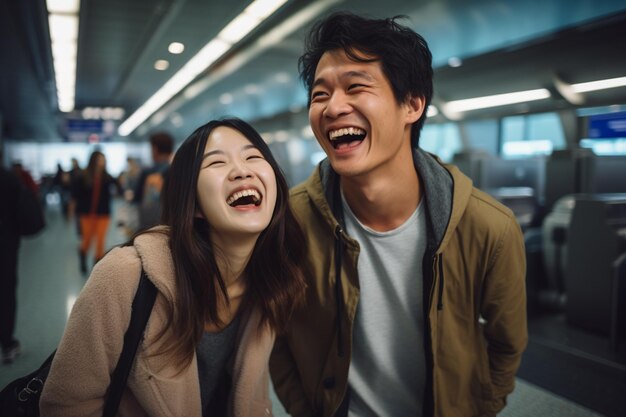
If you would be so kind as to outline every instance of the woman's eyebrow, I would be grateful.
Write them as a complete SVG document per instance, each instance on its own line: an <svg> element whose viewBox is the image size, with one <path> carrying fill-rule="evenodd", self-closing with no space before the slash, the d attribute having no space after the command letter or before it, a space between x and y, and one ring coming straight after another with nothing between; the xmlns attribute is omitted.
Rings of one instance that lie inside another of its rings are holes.
<svg viewBox="0 0 626 417"><path fill-rule="evenodd" d="M203 160L213 155L218 154L225 154L223 151L219 150L212 150L214 151L210 151L204 154L202 160Z"/></svg>
<svg viewBox="0 0 626 417"><path fill-rule="evenodd" d="M203 155L203 160L209 157L217 154L221 155L225 155L225 152L221 150L217 149L218 150L213 150L208 152ZM251 144L250 144L243 146L240 151L246 151L250 149L258 149L255 145Z"/></svg>

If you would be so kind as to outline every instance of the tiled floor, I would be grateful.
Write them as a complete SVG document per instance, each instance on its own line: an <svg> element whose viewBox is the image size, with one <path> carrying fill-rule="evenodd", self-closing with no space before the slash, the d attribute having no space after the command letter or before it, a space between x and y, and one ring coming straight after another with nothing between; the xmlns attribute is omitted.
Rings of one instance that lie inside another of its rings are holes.
<svg viewBox="0 0 626 417"><path fill-rule="evenodd" d="M19 269L18 312L16 336L22 343L23 353L14 364L0 366L0 387L4 387L8 382L33 370L54 350L62 334L70 307L86 279L79 271L77 253L78 237L73 223L66 223L57 207L50 207L47 212L47 229L37 237L23 240L20 254ZM555 395L546 390L518 379L517 389L509 398L509 406L499 415L503 417L527 417L531 416L554 417L566 416L571 417L601 417L601 416L571 401ZM116 223L115 218L111 222L107 242L110 247L124 241L124 235L115 227ZM279 417L287 415L281 405L275 399L274 414Z"/></svg>

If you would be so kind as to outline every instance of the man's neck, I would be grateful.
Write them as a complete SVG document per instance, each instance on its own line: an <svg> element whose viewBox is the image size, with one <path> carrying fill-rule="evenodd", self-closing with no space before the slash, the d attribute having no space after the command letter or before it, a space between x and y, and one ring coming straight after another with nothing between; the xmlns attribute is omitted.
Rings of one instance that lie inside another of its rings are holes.
<svg viewBox="0 0 626 417"><path fill-rule="evenodd" d="M374 172L367 175L356 177L341 177L341 184L344 196L352 211L360 222L371 229L382 232L392 230L403 224L416 210L422 196L422 191L418 175L411 159L409 163L395 164L392 170Z"/></svg>

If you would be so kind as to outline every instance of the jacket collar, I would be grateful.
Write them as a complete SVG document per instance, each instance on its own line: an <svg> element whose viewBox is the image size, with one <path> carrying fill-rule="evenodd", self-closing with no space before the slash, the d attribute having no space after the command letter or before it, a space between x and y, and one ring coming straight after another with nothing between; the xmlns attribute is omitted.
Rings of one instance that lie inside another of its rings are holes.
<svg viewBox="0 0 626 417"><path fill-rule="evenodd" d="M428 223L428 250L437 253L441 252L444 248L462 216L471 194L472 181L458 170L455 166L445 165L435 156L419 148L413 148L413 155L414 163L424 190ZM328 219L333 219L330 225L334 231L337 222L344 228L343 212L338 192L339 182L339 176L332 168L328 159L324 159L313 174L307 186L308 194L320 212Z"/></svg>

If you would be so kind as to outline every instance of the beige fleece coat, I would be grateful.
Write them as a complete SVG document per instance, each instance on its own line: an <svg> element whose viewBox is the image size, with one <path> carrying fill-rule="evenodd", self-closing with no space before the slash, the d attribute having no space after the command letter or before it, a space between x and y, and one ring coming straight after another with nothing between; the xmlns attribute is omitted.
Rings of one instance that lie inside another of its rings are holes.
<svg viewBox="0 0 626 417"><path fill-rule="evenodd" d="M131 304L139 282L142 265L148 277L158 289L158 295L135 359L117 416L186 417L201 417L201 402L197 362L195 355L190 365L180 373L171 361L158 354L160 342L155 342L155 336L164 324L166 303L171 303L175 292L174 269L166 235L159 233L143 234L135 240L134 246L114 249L96 266L75 303L50 371L40 400L41 417L78 417L101 416L106 392L114 369L123 347L123 337L131 317ZM229 407L231 416L271 416L271 401L269 397L268 359L274 342L274 333L265 327L258 331L259 313L255 311L244 318L240 327L236 352L232 370L232 387Z"/></svg>

